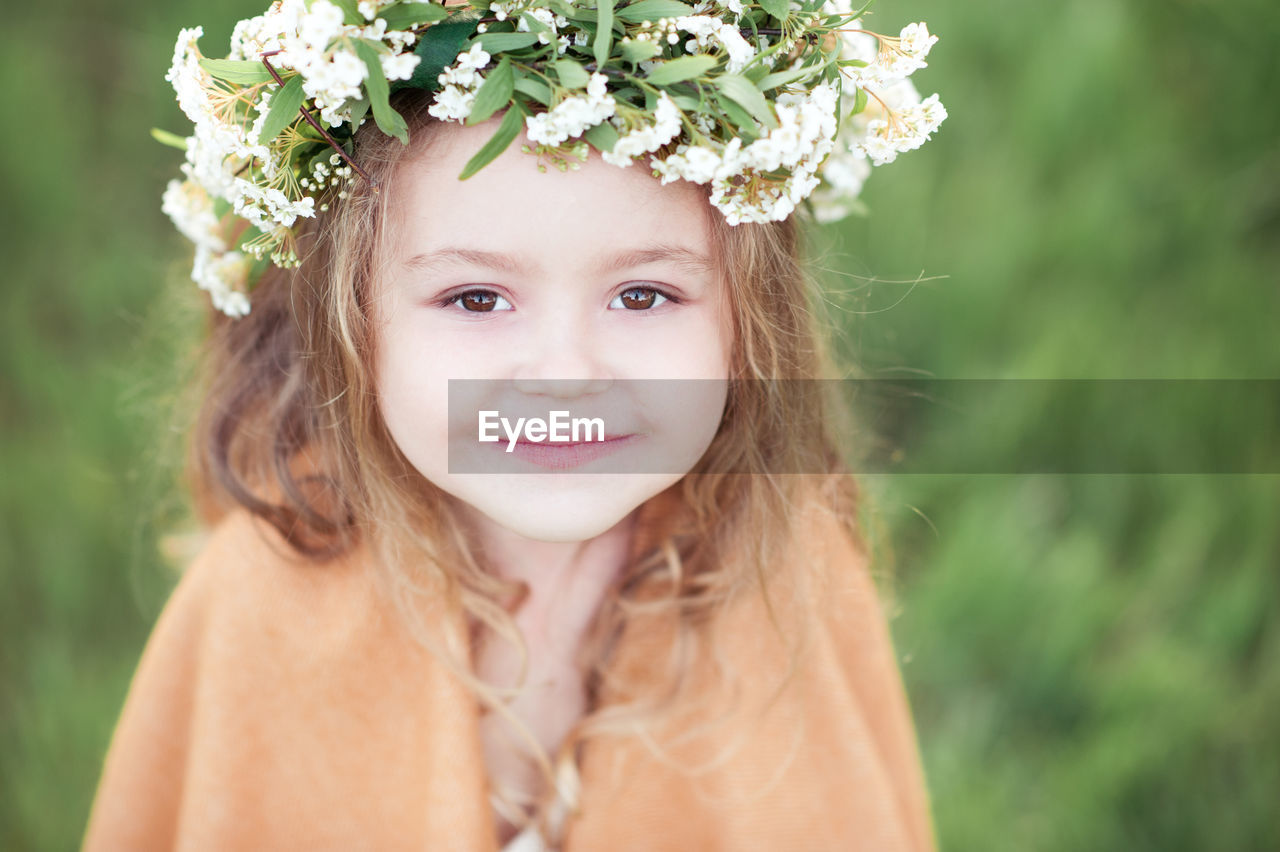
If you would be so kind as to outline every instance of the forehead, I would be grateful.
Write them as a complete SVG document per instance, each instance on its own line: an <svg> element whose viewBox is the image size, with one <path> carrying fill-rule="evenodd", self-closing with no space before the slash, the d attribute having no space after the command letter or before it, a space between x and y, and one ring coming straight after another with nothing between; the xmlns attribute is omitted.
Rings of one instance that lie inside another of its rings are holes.
<svg viewBox="0 0 1280 852"><path fill-rule="evenodd" d="M457 178L471 157L490 139L499 122L495 119L472 127L449 123L432 127L430 138L399 165L388 189L388 236L390 252L402 259L441 245L470 245L481 248L579 256L617 252L620 243L631 245L658 244L682 247L694 253L711 256L710 204L702 187L682 182L662 185L641 159L624 169L604 162L593 148L579 168L560 171L550 159L522 151L528 140L521 134L500 156L463 182Z"/></svg>

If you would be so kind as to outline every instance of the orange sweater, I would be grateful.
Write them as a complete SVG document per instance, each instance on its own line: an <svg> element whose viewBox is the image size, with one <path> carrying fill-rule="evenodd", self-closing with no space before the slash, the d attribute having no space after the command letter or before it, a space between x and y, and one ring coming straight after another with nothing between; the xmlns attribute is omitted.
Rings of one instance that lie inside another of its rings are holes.
<svg viewBox="0 0 1280 852"><path fill-rule="evenodd" d="M369 560L358 551L330 565L314 565L299 558L263 523L237 511L220 524L171 594L143 653L109 749L85 837L84 850L448 850L494 852L498 849L479 736L479 705L443 664L413 641L373 581ZM802 604L814 630L795 673L771 702L787 662L759 599L743 598L717 621L717 644L727 664L742 675L737 692L707 676L705 713L732 705L746 709L711 726L713 734L664 753L680 761L705 763L725 745L737 745L725 758L688 775L634 738L594 739L583 753L581 808L567 823L566 852L716 852L836 851L923 852L937 848L905 689L865 560L830 518L815 516L794 557L833 578L827 592ZM656 623L626 631L613 659L624 682L640 684L669 637ZM636 548L659 526L648 503L637 532ZM441 611L440 625L458 630L460 615ZM674 720L672 732L695 720Z"/></svg>

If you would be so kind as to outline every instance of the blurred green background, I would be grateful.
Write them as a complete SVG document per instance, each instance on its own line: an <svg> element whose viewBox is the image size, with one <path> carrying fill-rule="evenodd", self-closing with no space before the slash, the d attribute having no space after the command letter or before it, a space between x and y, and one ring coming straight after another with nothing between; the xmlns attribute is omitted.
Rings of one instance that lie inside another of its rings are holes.
<svg viewBox="0 0 1280 852"><path fill-rule="evenodd" d="M924 95L938 90L951 115L932 142L872 176L864 196L873 214L829 234L845 257L831 262L833 287L847 293L847 351L869 375L1004 378L1280 378L1280 98L1280 9L1270 0L1214 4L1169 0L1069 0L1047 3L881 0L867 24L885 33L920 19L943 38L915 80ZM917 722L941 843L946 850L1280 850L1280 628L1280 476L986 476L866 476L869 531L896 590L893 628ZM111 732L147 634L174 580L157 554L157 535L181 505L172 485L171 392L183 375L201 297L183 281L187 249L159 211L159 196L179 157L148 138L149 127L186 130L163 76L178 28L204 23L208 51L224 45L234 19L259 12L265 2L45 2L10 7L0 41L0 75L14 107L1 168L5 302L0 360L0 849L72 849L78 844Z"/></svg>

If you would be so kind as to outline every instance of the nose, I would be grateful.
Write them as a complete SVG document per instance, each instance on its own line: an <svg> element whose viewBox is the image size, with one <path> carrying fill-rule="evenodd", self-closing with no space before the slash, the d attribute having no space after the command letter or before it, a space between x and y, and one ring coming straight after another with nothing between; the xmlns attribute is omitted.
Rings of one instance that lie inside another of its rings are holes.
<svg viewBox="0 0 1280 852"><path fill-rule="evenodd" d="M544 318L534 324L527 339L528 344L513 375L513 384L518 393L540 395L558 399L570 399L604 392L612 385L613 377L605 359L602 346L607 345L600 337L589 318L578 312L564 311L558 317Z"/></svg>

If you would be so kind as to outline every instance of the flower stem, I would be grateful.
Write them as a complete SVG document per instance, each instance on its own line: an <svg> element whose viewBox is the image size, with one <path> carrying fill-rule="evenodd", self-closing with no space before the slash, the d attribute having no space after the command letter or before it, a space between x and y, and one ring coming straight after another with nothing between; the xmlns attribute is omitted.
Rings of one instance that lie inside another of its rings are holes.
<svg viewBox="0 0 1280 852"><path fill-rule="evenodd" d="M336 141L315 119L306 108L305 104L298 109L302 116L309 125L318 132L350 167L370 184L373 191L377 193L379 188L376 182L345 151ZM283 80L270 62L269 57L281 52L277 50L261 53L261 60L275 82L282 87L285 85Z"/></svg>

